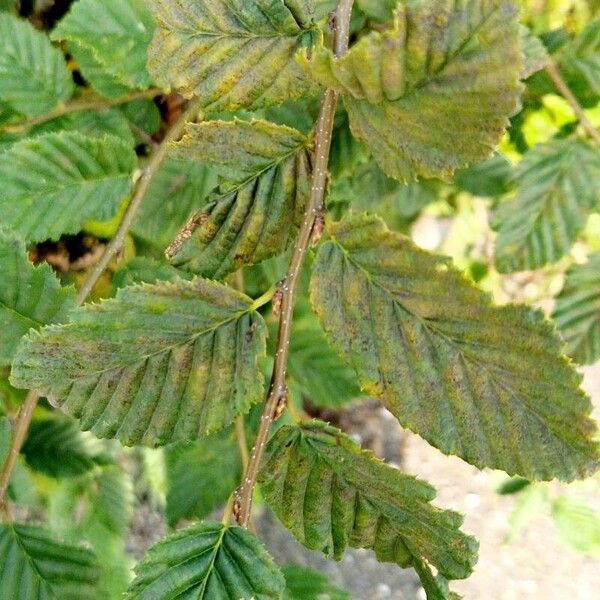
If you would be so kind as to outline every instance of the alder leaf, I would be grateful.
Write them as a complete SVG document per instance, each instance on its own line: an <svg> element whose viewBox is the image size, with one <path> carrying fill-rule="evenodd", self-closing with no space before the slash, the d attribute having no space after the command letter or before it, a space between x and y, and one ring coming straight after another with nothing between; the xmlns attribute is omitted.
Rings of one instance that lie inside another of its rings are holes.
<svg viewBox="0 0 600 600"><path fill-rule="evenodd" d="M526 27L522 25L520 27L521 41L523 56L523 69L521 75L522 79L525 79L544 68L549 59L549 55L542 41Z"/></svg>
<svg viewBox="0 0 600 600"><path fill-rule="evenodd" d="M0 13L0 101L17 112L31 118L50 112L61 102L68 100L74 92L74 84L61 51L53 47L47 36L33 27L29 22L5 13Z"/></svg>
<svg viewBox="0 0 600 600"><path fill-rule="evenodd" d="M58 542L39 526L15 524L0 524L0 560L2 564L0 571L0 588L3 598L18 600L93 600L97 599L96 584L101 573L94 554L86 548Z"/></svg>
<svg viewBox="0 0 600 600"><path fill-rule="evenodd" d="M0 280L0 328L2 332L0 339L0 366L7 366L11 364L19 341L29 330L47 324L65 320L68 313L75 305L75 292L73 287L62 287L49 265L44 263L35 267L28 259L25 244L11 234L0 229L0 265L2 265L2 276Z"/></svg>
<svg viewBox="0 0 600 600"><path fill-rule="evenodd" d="M311 82L295 61L295 54L301 48L311 47L320 35L313 19L314 6L311 0L203 0L181 0L175 4L169 0L152 0L151 7L158 26L149 51L149 69L156 81L167 90L174 89L187 97L198 96L203 107L212 111L233 111L241 108L256 109L304 95L311 89Z"/></svg>
<svg viewBox="0 0 600 600"><path fill-rule="evenodd" d="M600 253L593 253L587 263L574 265L567 271L563 289L556 299L555 307L552 316L563 338L566 342L566 353L581 365L594 363L600 356Z"/></svg>
<svg viewBox="0 0 600 600"><path fill-rule="evenodd" d="M552 515L557 532L563 541L576 551L589 556L600 556L600 513L585 502L574 497L562 496L554 500L552 504Z"/></svg>
<svg viewBox="0 0 600 600"><path fill-rule="evenodd" d="M590 89L595 96L600 95L600 19L596 19L588 24L583 31L562 47L558 52L557 59L567 81L578 95L580 91L584 97L590 93L582 90L582 78L584 85Z"/></svg>
<svg viewBox="0 0 600 600"><path fill-rule="evenodd" d="M124 141L113 136L106 136L102 138L87 138L75 132L49 134L21 141L0 155L0 209L4 226L12 230L25 241L36 242L59 238L63 233L79 233L84 223L91 220L107 220L113 217L132 186L132 174L137 162L135 153Z"/></svg>
<svg viewBox="0 0 600 600"><path fill-rule="evenodd" d="M174 528L181 519L204 518L222 503L226 503L229 496L240 482L241 472L239 453L232 434L222 436L214 436L190 443L181 443L168 446L165 450L165 457L167 481L166 504L166 513L169 524Z"/></svg>
<svg viewBox="0 0 600 600"><path fill-rule="evenodd" d="M55 413L32 419L25 442L21 451L30 467L34 470L55 478L74 477L81 475L91 470L96 465L95 456L84 440L80 431L72 420L68 419L61 415Z"/></svg>
<svg viewBox="0 0 600 600"><path fill-rule="evenodd" d="M216 522L204 522L173 534L151 547L136 569L137 576L129 588L126 600L221 600L228 598L239 600L281 600L285 584L283 576L273 560L255 536L240 527L228 527Z"/></svg>
<svg viewBox="0 0 600 600"><path fill-rule="evenodd" d="M89 429L99 437L116 437L127 445L143 444L156 445L183 439L189 439L221 429L263 397L263 380L258 362L265 352L266 327L252 300L243 294L216 282L198 279L191 282L183 280L122 288L115 298L72 311L70 323L62 326L51 326L23 339L13 365L11 380L15 386L37 389L69 414L79 419L83 430Z"/></svg>
<svg viewBox="0 0 600 600"><path fill-rule="evenodd" d="M126 85L136 88L148 88L152 82L146 68L146 64L148 48L154 32L154 23L145 0L78 0L71 5L70 10L50 35L53 40L74 43L89 53L107 74Z"/></svg>
<svg viewBox="0 0 600 600"><path fill-rule="evenodd" d="M566 254L585 226L589 213L597 206L600 186L600 152L586 141L575 139L562 139L537 145L527 153L517 167L513 182L518 192L513 198L501 204L492 224L497 231L495 258L496 267L502 273L535 269L556 261Z"/></svg>
<svg viewBox="0 0 600 600"><path fill-rule="evenodd" d="M257 263L283 252L295 234L301 222L309 192L311 173L311 161L309 153L310 138L291 128L259 120L248 122L236 120L231 122L213 121L188 125L186 136L175 147L174 157L193 159L206 164L224 180L208 199L207 203L190 219L167 253L173 265L206 277L221 278L244 265Z"/></svg>
<svg viewBox="0 0 600 600"><path fill-rule="evenodd" d="M331 240L322 245L314 264L311 285L311 302L332 342L357 372L364 392L380 399L405 427L417 433L446 454L455 454L479 468L490 467L535 480L561 479L568 481L592 473L599 465L600 451L592 437L598 428L589 417L591 401L579 387L581 377L561 351L561 345L552 325L541 313L522 306L493 307L490 298L469 281L445 258L418 249L409 238L390 232L377 216L353 215L340 222L327 224Z"/></svg>
<svg viewBox="0 0 600 600"><path fill-rule="evenodd" d="M311 550L318 550L339 560L348 546L374 550L379 561L396 563L403 567L411 566L415 560L425 560L435 566L443 576L454 579L468 577L476 560L477 541L459 531L463 518L458 513L437 509L429 503L435 496L435 490L428 484L386 465L339 430L319 421L312 421L299 426L287 425L279 429L268 443L261 467L259 481L263 495L276 515L297 540Z"/></svg>
<svg viewBox="0 0 600 600"><path fill-rule="evenodd" d="M304 52L299 60L320 84L342 92L353 134L366 143L380 166L388 175L402 181L413 181L417 176L449 178L455 170L483 160L489 156L500 140L511 116L519 108L521 55L517 10L510 0L476 0L472 2L440 0L418 0L397 6L392 29L372 32L362 37L344 57L337 59L324 45L314 49L310 58Z"/></svg>
<svg viewBox="0 0 600 600"><path fill-rule="evenodd" d="M286 565L282 569L286 582L286 589L282 600L352 600L351 596L348 592L330 584L326 577L318 571L296 565Z"/></svg>

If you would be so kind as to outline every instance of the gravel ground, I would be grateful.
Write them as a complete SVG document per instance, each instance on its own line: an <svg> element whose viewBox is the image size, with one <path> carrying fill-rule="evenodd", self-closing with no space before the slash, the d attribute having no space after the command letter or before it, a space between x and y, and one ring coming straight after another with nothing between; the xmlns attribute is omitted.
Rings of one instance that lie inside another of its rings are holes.
<svg viewBox="0 0 600 600"><path fill-rule="evenodd" d="M476 536L480 542L480 557L474 573L468 580L451 583L453 590L464 595L466 600L600 600L600 561L574 552L559 539L549 516L543 513L529 520L512 542L506 542L509 520L516 503L515 496L500 496L494 491L503 475L489 471L481 472L457 458L444 456L417 436L402 432L391 415L373 403L353 409L341 417L339 425L393 464L401 462L404 470L419 476L433 484L438 490L437 505L454 509L465 514L464 530ZM413 572L377 563L370 551L349 551L340 563L325 560L317 554L306 551L275 523L271 515L263 513L257 521L259 534L278 561L307 565L322 571L335 583L350 591L356 600L423 600L425 596ZM600 405L600 364L585 371L584 387L591 394L597 409ZM587 498L600 512L600 497Z"/></svg>

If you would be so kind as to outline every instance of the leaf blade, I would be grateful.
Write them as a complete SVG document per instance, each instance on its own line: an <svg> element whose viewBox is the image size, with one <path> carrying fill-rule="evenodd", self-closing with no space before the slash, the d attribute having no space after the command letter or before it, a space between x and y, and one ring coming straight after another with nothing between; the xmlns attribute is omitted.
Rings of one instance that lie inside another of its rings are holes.
<svg viewBox="0 0 600 600"><path fill-rule="evenodd" d="M4 184L0 200L0 205L4 218L4 225L28 242L36 242L59 238L64 233L79 233L84 223L92 219L107 220L115 215L121 202L132 188L132 173L137 163L136 155L124 141L113 136L106 136L102 138L87 138L76 132L64 132L48 134L18 142L0 156L0 177Z"/></svg>
<svg viewBox="0 0 600 600"><path fill-rule="evenodd" d="M363 389L381 400L401 423L447 454L455 454L479 468L492 467L533 479L573 479L590 473L598 467L599 447L592 439L597 425L589 418L591 403L579 386L581 378L561 352L560 343L551 326L540 313L520 306L494 307L487 296L451 267L447 259L420 250L407 238L390 232L378 217L357 214L327 226L333 240L324 244L318 252L311 282L311 302L332 342L357 372Z"/></svg>
<svg viewBox="0 0 600 600"><path fill-rule="evenodd" d="M239 598L243 600L279 600L283 594L284 579L275 563L261 544L252 534L239 527L225 527L221 523L204 522L173 534L153 546L136 568L137 577L131 585L126 596L126 600L150 600L196 598L200 600L220 600L224 598Z"/></svg>
<svg viewBox="0 0 600 600"><path fill-rule="evenodd" d="M317 420L297 426L282 426L268 443L259 478L261 489L272 510L301 544L339 559L348 546L373 549L379 561L396 563L403 567L411 566L415 560L427 560L449 578L464 578L470 573L476 558L477 542L458 531L463 519L459 514L434 508L429 502L435 497L435 490L427 484L386 465L337 429Z"/></svg>
<svg viewBox="0 0 600 600"><path fill-rule="evenodd" d="M342 93L353 134L367 144L381 168L390 176L403 181L413 181L417 176L449 178L456 169L465 167L489 157L508 125L508 119L519 107L521 60L519 33L515 6L508 0L478 0L465 9L463 5L442 0L420 1L397 5L393 28L383 32L372 32L360 39L342 59L336 59L331 52L322 46L314 50L310 59L303 55L300 61L322 85L333 87Z"/></svg>
<svg viewBox="0 0 600 600"><path fill-rule="evenodd" d="M264 355L266 327L250 298L216 282L198 279L192 282L181 280L119 289L116 298L72 311L70 324L45 328L40 334L24 339L14 361L11 377L17 387L40 389L67 413L79 419L81 428L91 430L99 437L116 437L127 445L144 444L153 446L177 440L191 439L221 429L263 397L263 379L257 362Z"/></svg>
<svg viewBox="0 0 600 600"><path fill-rule="evenodd" d="M4 274L0 280L0 326L2 333L0 340L0 365L7 366L12 362L20 339L32 328L38 328L46 324L65 320L68 313L75 305L75 290L71 287L62 287L50 267L46 263L35 267L28 259L25 244L10 233L0 230L0 262Z"/></svg>
<svg viewBox="0 0 600 600"><path fill-rule="evenodd" d="M305 0L285 0L278 2L267 0L252 0L242 4L233 0L213 0L203 3L186 0L175 6L167 0L152 0L152 10L158 26L149 51L149 69L156 81L166 89L176 89L186 97L197 96L206 110L219 111L232 111L240 108L257 109L303 95L310 87L310 82L293 59L298 48L311 45L314 32L312 4Z"/></svg>

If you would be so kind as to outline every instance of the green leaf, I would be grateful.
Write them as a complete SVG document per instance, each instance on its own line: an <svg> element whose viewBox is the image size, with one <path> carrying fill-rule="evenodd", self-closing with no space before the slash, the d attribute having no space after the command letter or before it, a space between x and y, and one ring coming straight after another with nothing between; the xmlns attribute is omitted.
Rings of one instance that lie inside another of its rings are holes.
<svg viewBox="0 0 600 600"><path fill-rule="evenodd" d="M190 443L182 443L170 446L165 449L167 477L166 512L169 524L174 528L181 519L204 518L213 510L226 501L240 481L241 471L238 449L231 435L223 437L212 436L206 440Z"/></svg>
<svg viewBox="0 0 600 600"><path fill-rule="evenodd" d="M379 561L396 563L403 567L412 566L415 560L426 560L448 578L463 578L469 575L476 560L477 541L459 531L463 517L456 512L440 510L429 503L435 496L435 490L428 484L386 465L339 430L319 421L313 421L297 426L282 426L267 444L259 479L261 490L271 509L297 540L311 550L318 550L339 560L348 546L374 550Z"/></svg>
<svg viewBox="0 0 600 600"><path fill-rule="evenodd" d="M503 495L511 495L520 492L531 485L531 482L528 480L518 476L516 477L511 477L503 481L501 485L496 490L498 494Z"/></svg>
<svg viewBox="0 0 600 600"><path fill-rule="evenodd" d="M54 30L51 36L52 40L72 42L90 53L106 72L118 81L135 88L148 88L152 82L146 70L146 64L148 48L154 32L154 22L144 0L78 0L71 5L71 9Z"/></svg>
<svg viewBox="0 0 600 600"><path fill-rule="evenodd" d="M590 95L586 90L582 90L582 86L588 88L595 96L600 95L600 19L596 19L587 25L584 30L561 48L557 55L557 59L566 79L568 84L572 86L577 94Z"/></svg>
<svg viewBox="0 0 600 600"><path fill-rule="evenodd" d="M427 564L419 560L414 560L414 567L418 574L424 590L426 594L427 600L461 600L463 597L450 591L446 579L440 575L435 576Z"/></svg>
<svg viewBox="0 0 600 600"><path fill-rule="evenodd" d="M58 535L73 543L85 542L91 546L97 555L102 571L98 584L98 592L95 598L105 600L122 598L131 580L131 559L125 551L125 542L124 537L131 520L133 505L133 496L131 483L121 468L114 464L98 469L78 479L63 480L60 487L50 495L48 513L49 524Z"/></svg>
<svg viewBox="0 0 600 600"><path fill-rule="evenodd" d="M314 264L311 285L311 301L328 336L357 373L364 392L380 399L405 427L417 433L446 454L455 454L479 468L490 467L532 479L572 479L585 476L597 468L600 452L592 437L598 427L588 416L592 408L589 399L579 387L581 377L561 352L561 346L552 326L541 313L522 306L493 307L490 298L466 279L445 257L435 256L416 247L409 238L390 232L377 216L353 215L340 222L327 225L331 240L321 246Z"/></svg>
<svg viewBox="0 0 600 600"><path fill-rule="evenodd" d="M259 306L245 295L216 282L197 279L129 287L119 290L115 298L72 311L70 324L45 328L40 332L24 338L13 364L11 382L17 387L37 389L68 413L79 419L83 430L91 429L98 437L116 437L127 445L157 445L183 439L190 439L224 428L238 414L247 412L252 404L263 398L263 380L258 363L265 351L265 323L255 309Z"/></svg>
<svg viewBox="0 0 600 600"><path fill-rule="evenodd" d="M561 496L552 502L552 514L555 526L562 540L579 553L589 555L600 555L600 515L584 502L565 496Z"/></svg>
<svg viewBox="0 0 600 600"><path fill-rule="evenodd" d="M212 121L188 125L186 136L175 147L175 156L190 158L209 165L224 180L208 199L207 204L191 218L167 253L173 265L206 277L221 278L247 264L255 264L284 251L301 223L309 192L311 172L309 150L310 138L293 129L258 120L249 122L235 121Z"/></svg>
<svg viewBox="0 0 600 600"><path fill-rule="evenodd" d="M540 39L535 35L526 27L522 25L520 27L521 37L521 41L523 56L523 67L521 76L524 80L538 71L544 68L549 59L548 51Z"/></svg>
<svg viewBox="0 0 600 600"><path fill-rule="evenodd" d="M4 598L15 600L90 600L97 598L95 588L99 575L99 571L94 554L90 551L82 547L64 544L52 539L48 533L38 526L0 524L0 559L2 566L0 573L0 587Z"/></svg>
<svg viewBox="0 0 600 600"><path fill-rule="evenodd" d="M498 231L495 254L495 266L502 273L535 269L556 261L566 254L584 227L589 213L597 206L600 184L600 152L585 141L576 139L563 139L537 145L527 153L517 167L514 182L517 191L515 197L501 204L492 226Z"/></svg>
<svg viewBox="0 0 600 600"><path fill-rule="evenodd" d="M81 475L93 469L96 463L94 459L94 453L85 442L80 431L73 421L55 413L46 415L40 418L34 418L30 426L25 442L21 451L30 467L35 470L54 478L73 477Z"/></svg>
<svg viewBox="0 0 600 600"><path fill-rule="evenodd" d="M3 184L0 193L0 209L2 213L3 225L27 241L35 242L58 238L64 233L78 233L84 223L92 219L107 220L115 215L122 201L130 192L132 185L132 173L137 163L134 151L123 141L112 136L106 136L101 139L86 138L77 132L53 133L19 142L0 155L0 179Z"/></svg>
<svg viewBox="0 0 600 600"><path fill-rule="evenodd" d="M107 71L105 67L99 60L93 51L87 46L82 45L72 40L66 45L75 62L79 71L85 80L95 92L104 97L113 100L119 99L132 92L132 88Z"/></svg>
<svg viewBox="0 0 600 600"><path fill-rule="evenodd" d="M10 233L0 230L0 265L2 265L2 276L0 280L0 328L2 332L0 339L0 366L10 366L21 337L33 328L37 329L43 325L65 320L68 313L74 306L75 293L73 287L62 287L49 265L45 263L35 266L29 261L25 245Z"/></svg>
<svg viewBox="0 0 600 600"><path fill-rule="evenodd" d="M375 31L361 37L344 57L337 60L325 46L316 47L309 60L305 53L300 59L317 81L342 93L353 133L367 144L381 168L390 176L403 181L415 180L416 176L449 178L455 170L480 161L488 157L501 138L511 116L519 107L521 56L517 11L510 0L475 0L467 5L443 0L418 0L398 6L392 28L383 32Z"/></svg>
<svg viewBox="0 0 600 600"><path fill-rule="evenodd" d="M126 600L174 600L178 599L211 600L221 600L228 598L239 600L279 600L283 593L285 582L280 570L254 535L239 527L227 527L215 522L205 522L173 534L153 546L136 568L137 577L130 587Z"/></svg>
<svg viewBox="0 0 600 600"><path fill-rule="evenodd" d="M455 173L454 183L462 189L476 196L483 197L495 197L503 195L509 191L513 175L513 168L510 162L503 156L499 154L495 154L491 158L468 169L460 170Z"/></svg>
<svg viewBox="0 0 600 600"><path fill-rule="evenodd" d="M28 117L35 117L51 111L61 102L68 100L74 92L74 85L61 51L54 48L45 34L36 30L29 22L6 13L0 13L0 101L16 111Z"/></svg>
<svg viewBox="0 0 600 600"><path fill-rule="evenodd" d="M286 565L282 569L286 582L286 587L283 600L353 600L349 593L341 589L330 584L326 577L322 574L311 569L295 565Z"/></svg>
<svg viewBox="0 0 600 600"><path fill-rule="evenodd" d="M587 263L574 265L567 271L564 285L562 291L556 299L554 311L552 317L556 323L561 334L566 343L566 353L580 364L593 364L600 356L600 253L595 253L590 256Z"/></svg>
<svg viewBox="0 0 600 600"><path fill-rule="evenodd" d="M134 237L146 244L163 252L186 222L192 213L206 202L206 196L217 183L216 175L205 165L191 160L177 160L167 158L154 177L134 222L132 229Z"/></svg>
<svg viewBox="0 0 600 600"><path fill-rule="evenodd" d="M197 96L204 108L214 111L236 110L241 108L256 109L304 95L311 89L311 83L295 61L295 54L300 48L312 46L318 35L313 19L313 6L311 0L204 0L181 0L175 5L169 0L152 0L151 7L158 26L149 51L149 69L156 81L166 89L174 89L187 97Z"/></svg>
<svg viewBox="0 0 600 600"><path fill-rule="evenodd" d="M337 408L350 401L362 397L355 374L343 361L332 348L325 336L322 327L307 307L300 305L296 310L293 323L293 330L291 338L288 365L289 374L298 385L303 395L307 396L314 405L332 408Z"/></svg>

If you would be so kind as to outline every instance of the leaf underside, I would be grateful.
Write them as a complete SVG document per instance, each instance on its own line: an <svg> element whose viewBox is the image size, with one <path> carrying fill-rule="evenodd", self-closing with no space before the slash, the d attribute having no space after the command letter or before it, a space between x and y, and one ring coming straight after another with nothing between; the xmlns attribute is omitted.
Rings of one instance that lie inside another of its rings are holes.
<svg viewBox="0 0 600 600"><path fill-rule="evenodd" d="M284 578L273 560L255 536L240 527L225 527L221 523L204 522L174 534L152 546L136 569L137 576L131 585L126 596L126 600L159 600L163 599L178 600L221 600L228 598L243 600L278 600L283 596Z"/></svg>
<svg viewBox="0 0 600 600"><path fill-rule="evenodd" d="M273 436L266 449L259 480L262 492L273 511L299 542L312 550L318 550L339 560L348 546L374 550L379 561L396 563L403 567L411 566L415 560L427 560L449 579L468 577L476 560L477 541L459 531L463 516L436 508L429 503L435 496L435 490L429 485L386 465L337 429L318 421L313 421L299 426L284 426Z"/></svg>
<svg viewBox="0 0 600 600"><path fill-rule="evenodd" d="M209 197L207 202L190 220L168 252L172 265L206 277L221 278L247 264L255 264L283 252L299 227L308 197L311 168L308 138L294 129L259 120L249 122L237 121L212 121L188 126L186 135L175 147L174 157L186 157L206 164L221 177L221 184Z"/></svg>
<svg viewBox="0 0 600 600"><path fill-rule="evenodd" d="M517 191L514 198L501 204L493 224L498 233L495 252L495 265L501 273L535 269L558 260L567 253L585 226L589 213L597 206L600 186L600 151L583 140L567 139L551 141L537 146L526 154L518 166L514 181Z"/></svg>
<svg viewBox="0 0 600 600"><path fill-rule="evenodd" d="M265 351L265 324L248 297L219 283L199 279L189 282L184 280L124 288L118 291L117 298L72 311L70 324L50 327L24 338L13 364L11 379L15 386L39 390L67 413L79 419L82 428L104 438L116 437L127 445L158 445L177 440L192 439L222 428L263 397L263 380L258 363Z"/></svg>
<svg viewBox="0 0 600 600"><path fill-rule="evenodd" d="M567 272L564 287L556 300L555 307L552 317L565 341L567 354L580 364L593 364L600 356L600 252L590 255L588 262L582 265L574 265Z"/></svg>
<svg viewBox="0 0 600 600"><path fill-rule="evenodd" d="M204 2L184 0L174 3L169 0L152 0L151 7L158 26L149 51L149 69L155 80L166 89L175 89L186 97L197 96L205 109L216 111L236 110L241 108L256 109L301 96L311 90L311 83L295 61L295 54L301 47L310 47L317 36L312 13L314 8L309 0L208 0Z"/></svg>
<svg viewBox="0 0 600 600"><path fill-rule="evenodd" d="M84 548L60 543L53 539L40 527L31 525L12 525L0 524L0 560L2 564L0 571L0 588L3 598L15 600L93 600L97 598L95 587L100 571L93 553Z"/></svg>
<svg viewBox="0 0 600 600"><path fill-rule="evenodd" d="M105 220L113 217L122 201L131 190L132 174L137 162L135 153L124 141L113 136L106 136L102 138L87 138L76 132L48 134L19 142L0 155L0 179L2 186L0 193L0 208L4 226L28 242L38 242L50 239L56 240L63 234L79 232L84 223L92 219Z"/></svg>
<svg viewBox="0 0 600 600"><path fill-rule="evenodd" d="M38 328L46 324L65 320L68 313L74 306L75 293L72 287L62 287L49 265L45 263L35 267L28 259L25 243L16 239L12 234L0 230L0 264L2 268L2 276L0 280L0 359L0 366L8 366L12 361L20 339L32 328Z"/></svg>
<svg viewBox="0 0 600 600"><path fill-rule="evenodd" d="M317 48L309 59L301 55L301 62L322 85L336 89L342 93L353 134L365 142L382 169L390 176L403 181L415 180L416 176L449 178L455 170L483 160L491 154L508 124L508 118L519 109L521 53L516 7L508 0L419 0L397 6L392 28L382 32L372 32L360 39L343 58L337 59L323 46Z"/></svg>
<svg viewBox="0 0 600 600"><path fill-rule="evenodd" d="M568 481L592 473L598 466L598 446L592 439L597 425L588 417L592 404L579 386L581 377L561 352L561 346L551 324L539 312L520 306L493 307L489 297L464 278L447 260L419 249L406 237L390 232L377 216L354 215L327 227L332 239L321 246L314 265L311 287L311 302L332 342L356 371L364 391L380 399L401 423L447 454L455 454L479 468L490 467L532 479L547 480L557 478Z"/></svg>

